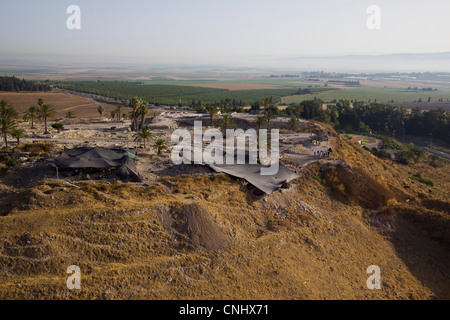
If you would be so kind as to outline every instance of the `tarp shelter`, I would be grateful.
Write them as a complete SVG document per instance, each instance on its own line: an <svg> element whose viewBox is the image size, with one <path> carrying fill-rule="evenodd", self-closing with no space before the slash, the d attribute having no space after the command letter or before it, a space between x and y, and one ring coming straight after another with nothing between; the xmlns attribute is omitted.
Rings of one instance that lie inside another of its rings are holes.
<svg viewBox="0 0 450 320"><path fill-rule="evenodd" d="M279 169L277 173L273 175L262 175L261 172L262 165L256 164L249 164L253 162L250 160L251 154L247 151L245 151L245 164L237 164L237 152L235 152L234 160L235 164L209 164L208 166L214 171L218 173L224 173L236 178L244 179L252 185L266 194L270 194L282 187L287 182L289 182L299 177L296 173L280 163L279 164ZM194 158L194 154L191 150L191 158L187 159L183 153L183 163L190 163ZM219 150L221 154L225 155L225 151ZM202 161L202 165L207 165L206 163Z"/></svg>
<svg viewBox="0 0 450 320"><path fill-rule="evenodd" d="M222 165L213 164L215 165L209 165L215 172L224 173L234 177L244 179L257 188L267 194L270 194L283 186L283 184L299 177L297 174L286 167L280 164L278 173L274 175L261 175L261 170L262 166L257 164L244 164Z"/></svg>
<svg viewBox="0 0 450 320"><path fill-rule="evenodd" d="M82 147L84 148L79 148L64 150L59 157L46 159L46 163L59 169L119 169L119 176L124 179L127 178L137 178L141 180L140 176L136 171L136 165L135 160L138 158L132 150L116 149L108 149L96 147L94 148Z"/></svg>

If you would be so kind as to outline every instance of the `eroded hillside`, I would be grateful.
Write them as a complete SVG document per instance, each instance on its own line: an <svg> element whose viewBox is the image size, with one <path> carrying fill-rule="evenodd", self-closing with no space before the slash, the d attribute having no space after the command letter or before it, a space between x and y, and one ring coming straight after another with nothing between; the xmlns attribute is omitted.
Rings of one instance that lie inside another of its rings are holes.
<svg viewBox="0 0 450 320"><path fill-rule="evenodd" d="M301 175L286 188L261 198L254 196L243 183L222 174L172 176L161 178L148 185L88 181L76 183L77 188L57 179L29 179L25 185L19 177L32 169L21 168L3 172L1 176L0 259L0 299L371 299L450 299L450 205L448 201L449 177L447 163L436 169L424 161L406 166L380 159L336 137L332 143L337 161L321 161L298 171ZM81 290L69 291L66 286L68 265L80 266L82 279ZM368 290L366 268L372 265L381 267L382 290ZM409 177L419 171L436 183L432 188Z"/></svg>

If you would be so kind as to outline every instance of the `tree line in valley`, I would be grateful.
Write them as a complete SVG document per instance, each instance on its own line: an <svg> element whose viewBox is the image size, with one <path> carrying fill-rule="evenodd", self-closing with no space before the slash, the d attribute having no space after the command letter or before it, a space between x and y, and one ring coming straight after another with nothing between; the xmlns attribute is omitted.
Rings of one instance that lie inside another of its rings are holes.
<svg viewBox="0 0 450 320"><path fill-rule="evenodd" d="M30 81L23 79L16 78L15 76L10 77L8 76L0 76L0 91L5 91L16 92L25 91L46 92L51 90L51 87L49 83L44 83L40 82Z"/></svg>
<svg viewBox="0 0 450 320"><path fill-rule="evenodd" d="M306 100L298 104L289 105L285 110L279 110L277 106L273 104L269 104L267 108L276 115L315 120L326 123L331 124L336 130L351 133L375 133L392 136L401 136L405 134L417 136L429 136L444 139L450 143L450 114L442 108L434 110L425 111L419 108L409 109L402 107L378 103L374 103L356 102L352 104L347 100L342 100L334 104L329 104L324 109L324 103L319 99L313 100ZM253 106L254 110L260 107Z"/></svg>

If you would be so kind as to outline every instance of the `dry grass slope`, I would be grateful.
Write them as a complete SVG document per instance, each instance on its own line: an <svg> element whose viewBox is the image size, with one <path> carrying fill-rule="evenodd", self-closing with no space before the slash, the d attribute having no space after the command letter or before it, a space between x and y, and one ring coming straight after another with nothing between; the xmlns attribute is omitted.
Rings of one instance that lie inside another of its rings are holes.
<svg viewBox="0 0 450 320"><path fill-rule="evenodd" d="M288 190L284 189L262 199L256 198L240 183L224 175L194 177L190 175L161 178L149 186L118 183L78 182L79 190L53 178L23 186L17 176L26 172L9 170L0 176L0 194L2 213L0 220L0 299L436 299L450 299L449 200L448 167L433 168L424 162L406 166L382 160L337 138L333 142L337 157L345 161L333 163L319 163L304 169ZM70 292L66 287L66 267L77 264L82 270L82 290ZM374 264L382 269L382 290L370 290L366 288L367 267ZM419 171L436 182L433 189L409 178L410 173Z"/></svg>

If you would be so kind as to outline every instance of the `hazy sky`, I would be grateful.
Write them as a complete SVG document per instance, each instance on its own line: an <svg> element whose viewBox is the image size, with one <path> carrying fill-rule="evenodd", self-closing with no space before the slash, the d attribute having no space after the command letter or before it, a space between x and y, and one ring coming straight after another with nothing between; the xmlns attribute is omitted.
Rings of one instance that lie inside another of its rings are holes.
<svg viewBox="0 0 450 320"><path fill-rule="evenodd" d="M450 43L447 39L450 29L450 0L307 0L238 0L93 0L89 1L81 0L9 0L0 2L0 55L4 57L21 54L49 54L77 56L80 62L85 58L126 60L181 63L213 63L221 61L248 61L273 57L286 57L298 55L330 55L441 52L450 51ZM66 12L67 7L73 4L81 8L81 30L67 30L66 21L69 16ZM366 21L369 16L366 11L369 5L378 5L381 9L381 30L371 30L367 28Z"/></svg>

